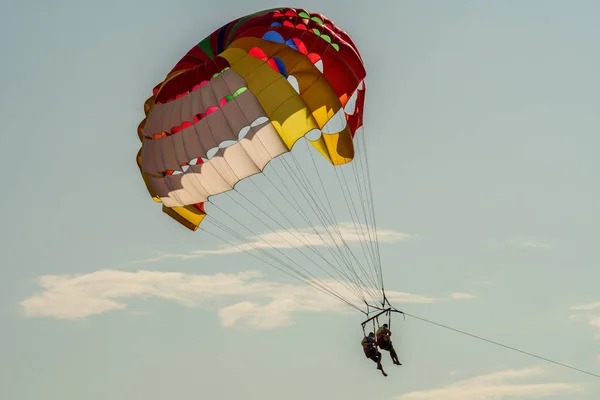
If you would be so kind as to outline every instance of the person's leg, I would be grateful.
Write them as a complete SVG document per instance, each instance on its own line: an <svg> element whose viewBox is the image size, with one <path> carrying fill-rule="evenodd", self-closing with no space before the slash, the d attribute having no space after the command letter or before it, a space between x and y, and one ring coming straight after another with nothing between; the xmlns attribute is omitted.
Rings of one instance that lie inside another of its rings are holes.
<svg viewBox="0 0 600 400"><path fill-rule="evenodd" d="M368 358L371 359L378 367L380 363L380 356L379 358L376 349L374 349L369 353Z"/></svg>
<svg viewBox="0 0 600 400"><path fill-rule="evenodd" d="M391 342L388 338L380 347L381 349L389 352L393 362L396 363L395 351L394 350Z"/></svg>
<svg viewBox="0 0 600 400"><path fill-rule="evenodd" d="M392 344L390 343L389 349L390 355L395 365L402 365L399 360L396 352Z"/></svg>
<svg viewBox="0 0 600 400"><path fill-rule="evenodd" d="M382 373L383 376L387 376L387 374L385 372L381 363L382 357L381 353L378 350L377 355L377 369L379 369Z"/></svg>
<svg viewBox="0 0 600 400"><path fill-rule="evenodd" d="M376 368L379 370L383 369L382 368L381 361L381 357L380 357L376 355L372 355L374 356L370 357L371 360L376 363Z"/></svg>
<svg viewBox="0 0 600 400"><path fill-rule="evenodd" d="M391 346L391 340L390 342L389 338L383 338L382 342L379 347L384 350L389 351L389 350Z"/></svg>

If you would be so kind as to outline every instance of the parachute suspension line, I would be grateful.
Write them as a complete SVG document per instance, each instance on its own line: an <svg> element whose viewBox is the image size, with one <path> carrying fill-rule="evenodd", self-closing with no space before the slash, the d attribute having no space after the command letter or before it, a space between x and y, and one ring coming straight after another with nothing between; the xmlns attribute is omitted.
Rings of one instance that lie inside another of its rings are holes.
<svg viewBox="0 0 600 400"><path fill-rule="evenodd" d="M333 228L335 232L336 218L326 218L329 216L323 211L325 210L324 206L319 207L317 200L320 202L319 197L313 193L314 189L310 184L306 182L306 177L302 175L303 171L300 167L295 169L289 166L286 159L282 155L281 159L282 163L289 175L293 177L291 180L298 189L301 195L311 206L312 210L320 220L323 226L332 237L331 230ZM346 262L349 270L356 276L358 281L362 284L363 288L372 298L377 298L372 291L369 293L368 286L364 285L364 284L348 260ZM341 242L345 245L344 250L352 252L351 251L345 242L343 236L339 230L337 232ZM336 245L340 250L340 246L334 238ZM290 156L294 157L293 152ZM278 177L283 181L281 176ZM341 251L340 254L344 255ZM277 173L277 170L273 170Z"/></svg>
<svg viewBox="0 0 600 400"><path fill-rule="evenodd" d="M293 153L290 153L292 160L296 165L296 169L288 165L286 160L282 158L282 160L288 171L290 173L296 177L298 182L302 185L307 193L316 203L315 198L320 201L315 188L307 177L303 169L300 165ZM370 282L375 283L371 275L366 273L361 263L351 249L338 226L337 228L337 232L341 240L344 245L344 249L348 251L358 266L362 271L364 275ZM365 292L366 290L376 302L377 296L372 287L364 285L363 282ZM336 221L337 219L329 201L330 207L334 216L331 225L337 226ZM325 210L325 206L321 203L321 208L317 204L317 209ZM312 149L309 149L309 153L312 155ZM318 167L316 173L320 176ZM351 267L356 275L359 274Z"/></svg>
<svg viewBox="0 0 600 400"><path fill-rule="evenodd" d="M235 189L234 190L250 204L254 206L258 212L263 214L267 218L273 221L277 225L295 238L302 242L303 246L295 246L290 242L276 230L270 227L262 220L249 210L241 203L237 200L233 199L237 204L265 225L269 229L270 229L286 242L293 248L297 250L305 256L310 261L318 267L338 283L343 286L347 286L336 278L328 271L305 254L301 249L305 246L314 252L317 256L321 258L343 278L350 279L337 269L331 262L315 249L314 245L307 241L305 236L303 234L302 237L303 241L288 228L286 228L274 218L259 207L251 200ZM278 207L274 205L270 199L266 196L273 206L292 226L298 233L301 233L299 229L280 211ZM359 298L364 299L360 292L355 292ZM353 290L350 286L349 290Z"/></svg>
<svg viewBox="0 0 600 400"><path fill-rule="evenodd" d="M362 265L364 264L358 261L357 257L352 252L352 256L359 266L364 275L368 278L372 285L371 290L375 289L377 286L376 280L373 279L373 275L368 274ZM357 236L361 244L363 251L365 250L364 241L359 231L356 230ZM345 197L347 196L345 192L345 187L341 185L338 177L338 184L343 195ZM314 157L311 152L311 156L313 164L318 174L318 169L315 162ZM319 179L321 183L321 186L323 186L323 182L319 173ZM334 167L334 172L335 170L337 174L337 169L341 167ZM365 256L367 263L368 265L368 258ZM355 229L356 229L355 221L354 223ZM377 294L375 297L378 298Z"/></svg>
<svg viewBox="0 0 600 400"><path fill-rule="evenodd" d="M311 205L313 211L323 226L332 237L332 230L337 233L341 241L343 241L343 237L338 227L338 223L334 214L327 214L328 210L324 207L323 203L312 187L305 181L305 177L300 175L301 170L297 168L297 172L289 165L285 159L282 159L282 164L290 175L294 175L295 179L293 181L306 201ZM356 274L347 255L348 249L347 247L342 247L346 252L339 251L349 268ZM302 185L303 189L299 187ZM337 243L334 238L335 243Z"/></svg>
<svg viewBox="0 0 600 400"><path fill-rule="evenodd" d="M342 263L345 261L335 251L335 250L328 240L322 236L321 232L311 222L307 217L307 216L299 211L301 208L298 202L288 189L290 196L286 197L281 190L281 189L274 184L266 173L261 174L282 198L286 201L300 218L309 225L328 250L331 255L337 262L338 268L342 269ZM337 271L354 285L354 289L362 299L365 302L364 296L360 290L360 286L345 273L342 271ZM267 198L268 198L267 194L253 181L256 188ZM339 246L333 239L333 241L339 252ZM290 201L291 198L295 204ZM283 187L288 188L284 184ZM269 202L273 203L269 198ZM326 261L325 257L323 257Z"/></svg>
<svg viewBox="0 0 600 400"><path fill-rule="evenodd" d="M360 243L366 263L372 268L372 267L369 263L368 255L369 251L368 245L366 243L367 241L364 237L364 231L361 225L361 220L357 226L356 219L359 219L356 207L350 208L350 204L348 201L349 196L352 200L350 189L348 187L348 183L346 182L342 185L339 175L340 173L338 169L342 167L334 167L335 172L341 189L343 193L343 197L351 217L352 222ZM355 213L358 216L355 219Z"/></svg>
<svg viewBox="0 0 600 400"><path fill-rule="evenodd" d="M324 212L323 207L319 207L317 200L321 200L313 194L303 179L297 175L303 170L294 171L285 160L284 156L280 156L281 163L290 177L290 179L285 181L281 176L277 168L273 167L272 171L276 174L282 185L290 195L289 198L296 203L297 207L293 207L298 214L297 208L302 209L297 200L303 198L319 221L338 251L338 255L341 262L346 264L347 268L356 279L350 279L351 277L346 275L355 285L358 291L362 293L361 287L365 286L353 269L347 258L340 247L339 243L332 234L330 224L335 223L335 219L329 223L325 220L330 220ZM292 186L284 182L294 182L294 186L298 189L299 196L291 194ZM322 239L322 236L313 224L309 223ZM308 215L306 214L301 216L306 222ZM270 181L268 174L265 172L265 177ZM328 247L332 250L332 245ZM363 303L365 301L363 295ZM271 182L273 186L277 187ZM293 157L293 153L290 155Z"/></svg>
<svg viewBox="0 0 600 400"><path fill-rule="evenodd" d="M249 214L253 216L257 219L265 226L270 229L275 233L282 239L288 243L288 245L294 248L311 262L319 267L324 271L338 283L340 284L351 292L353 291L353 288L341 282L334 277L326 270L320 266L305 253L296 246L292 245L289 241L278 232L270 227L262 220L258 218L255 214L251 212L242 204L230 195L230 196L238 205L246 210ZM283 226L277 222L277 221L267 214L259 207L240 193L235 187L234 190L235 192L243 196L250 203L261 212L262 212L273 221L277 223L281 227ZM273 245L268 243L265 239L265 235L260 236L245 227L245 228L256 236L256 238L261 240L274 249L279 253L283 255L281 251L277 250ZM209 200L209 203L213 205L235 222L240 222L225 212L225 211L212 201ZM329 265L333 267L323 255L314 250L314 246L311 246L305 242L303 244L311 248L315 253L326 261ZM364 297L362 293L358 288L359 288L358 284L355 293L363 302L365 301ZM250 126L250 122L245 114L241 108L240 109L241 114L245 116L244 117L249 127ZM288 229L286 229L287 233L299 240L299 238L295 235ZM235 175L232 169L230 172L234 177ZM212 130L210 130L211 135L214 137ZM259 138L259 143L264 147ZM311 274L311 275L315 280L317 278ZM277 210L283 215L284 215L279 209ZM266 197L269 201L270 200L267 195ZM302 268L304 271L309 272L305 270L307 269ZM320 283L325 284L321 280ZM339 273L338 269L335 271ZM253 181L250 178L249 181ZM300 265L294 262L298 266ZM328 289L332 289L329 286ZM340 293L335 293L338 295ZM349 281L353 282L352 280Z"/></svg>
<svg viewBox="0 0 600 400"><path fill-rule="evenodd" d="M372 251L372 267L378 279L382 297L381 304L385 307L386 300L379 248L378 234L375 221L375 217L372 193L372 189L368 177L368 173L364 173L368 168L368 159L366 151L366 141L363 135L358 132L359 138L355 138L355 158L351 164L354 174L354 178L365 218L365 223L369 236L368 243ZM362 222L360 219L360 215L356 210L356 205L349 187L347 196L351 202L347 204L351 213L350 204L351 203L360 225L362 229ZM348 180L344 174L343 168L341 173L337 175L342 187L348 187ZM365 198L369 209L369 212L364 208ZM359 175L357 164L361 166ZM360 145L361 141L357 139L362 139L362 145ZM344 179L344 184L340 182ZM361 133L365 132L363 128ZM364 191L368 193L363 195ZM341 175L342 179L338 177ZM361 175L363 179L360 179Z"/></svg>
<svg viewBox="0 0 600 400"><path fill-rule="evenodd" d="M344 172L340 172L336 168L336 175L337 177L343 192L344 192L344 200L351 216L352 222L359 238L360 242L366 261L370 268L375 274L376 277L379 277L375 266L371 263L369 263L368 257L369 249L366 238L365 240L364 237L365 236L360 219L358 225L354 216L356 214L358 220L358 213L355 206L353 198L348 188L348 184L343 173ZM344 184L341 183L340 174L341 174L344 179ZM378 287L377 283L373 281L375 287ZM350 199L350 202L347 200ZM349 205L352 204L352 207Z"/></svg>
<svg viewBox="0 0 600 400"><path fill-rule="evenodd" d="M364 231L362 231L362 236L357 227L356 222L354 216L352 213L352 209L349 208L349 204L347 204L348 209L351 215L356 232L361 244L368 265L368 258L366 257L365 242L369 241L364 239ZM350 191L346 181L346 186L342 185L338 174L338 183L343 193L346 202L347 201L346 197L347 197L346 191ZM316 164L313 153L311 150L310 154L312 159L313 165L316 170L323 189L323 184L319 170L316 166ZM333 168L337 175L339 168L342 168L346 166L338 166ZM356 159L349 163L356 167L354 164L357 160ZM373 282L377 288L378 285L373 280ZM362 272L366 275L370 277L365 271ZM328 193L324 190L326 197ZM353 209L357 215L356 208ZM357 185L360 190L360 185L357 184ZM331 209L331 204L329 201L329 205ZM356 261L361 265L363 263ZM293 160L297 163L298 165L297 160ZM338 229L339 231L339 224ZM308 147L308 141L307 144Z"/></svg>
<svg viewBox="0 0 600 400"><path fill-rule="evenodd" d="M361 267L362 272L368 277L371 283L373 283L374 287L377 287L377 284L374 279L372 279L370 275L367 274L365 270ZM314 157L311 152L311 156L313 164L313 165L317 171L318 174L318 170L314 159ZM353 256L356 261L359 265L360 266L362 265L353 254ZM322 188L323 186L323 182L319 173L319 179L321 183ZM343 192L343 187L340 183L340 188ZM360 233L359 235L357 231L357 235L360 240ZM339 224L338 226L338 231L339 229ZM351 163L354 164L354 161ZM339 184L339 179L338 182ZM325 192L324 188L323 189ZM363 249L364 251L364 246ZM368 259L367 262L368 264Z"/></svg>
<svg viewBox="0 0 600 400"><path fill-rule="evenodd" d="M299 190L301 195L317 217L323 222L330 220L330 224L324 223L323 226L332 239L339 252L339 256L356 278L349 280L350 276L334 266L325 256L317 251L314 245L307 241L306 237L297 227L275 204L264 191L259 188L259 191L275 209L296 229L297 233L295 234L285 227L271 215L264 212L264 210L235 188L234 191L242 197L260 213L264 215L280 227L297 240L305 245L303 246L295 246L271 226L257 216L257 213L251 211L243 204L232 196L232 192L226 193L239 207L245 210L247 214L255 218L266 227L272 231L290 246L300 253L304 257L322 270L336 282L361 299L363 303L367 303L364 297L365 291L373 301L377 302L377 295L371 290L377 286L371 275L367 274L356 256L346 242L344 236L339 229L331 203L328 199L328 206L334 216L327 215L325 206L319 207L319 203L323 204L321 200L316 194L316 190L312 185L294 156L294 153L285 153L290 155L297 166L294 170L283 156L279 157L288 175L296 177L282 184L289 192L290 188L289 181L293 182ZM311 278L319 283L318 289L348 304L351 303L343 296L334 290L329 286L292 260L266 240L265 235L259 235L241 223L235 218L227 213L213 201L214 198L207 201L232 220L240 224L248 231L255 236L256 240L260 240L310 275ZM303 247L306 247L319 257L342 277L349 282L341 282L303 251ZM345 255L342 249L349 253L360 268L367 279L375 286L365 285L349 259ZM265 251L264 247L252 242L240 235L237 237L239 241L245 242L246 246L243 251L248 252L248 247L253 248L263 254ZM294 276L295 278L307 283L311 286L316 287L307 275L300 273L288 264L279 259L275 258L276 261L300 275L305 279ZM309 223L334 258L338 261L338 265L340 265L340 259L335 257L335 253L331 245L323 237L319 232L314 225ZM258 174L247 180L257 186L253 179L257 176L264 175L272 186L281 194L281 192L271 181L264 170L262 174ZM325 195L328 198L321 176L318 169L314 163L314 157L311 150L309 153L311 157ZM340 247L339 243L333 236L331 229L335 230L345 247ZM275 162L270 162L266 169L271 165L273 170L282 181L281 176L275 167ZM288 197L298 204L297 200L299 196L293 196ZM345 194L344 188L338 175L338 183ZM292 207L298 215L303 216L296 207ZM229 233L235 237L235 230L229 229ZM356 227L359 239L363 238ZM267 256L273 260L273 256L267 252ZM220 228L228 232L224 228L228 227L225 225ZM283 196L287 201L291 205L290 200ZM347 202L347 206L350 212L352 211ZM351 215L356 226L353 213ZM262 258L256 256L259 260L264 261ZM303 186L305 190L302 190L299 185ZM310 222L305 218L302 219L306 222ZM353 308L358 309L353 303ZM267 264L273 266L272 262ZM297 236L302 234L302 238ZM267 207L268 210L273 207ZM222 198L225 196L218 196Z"/></svg>
<svg viewBox="0 0 600 400"><path fill-rule="evenodd" d="M307 147L309 151L312 161L314 167L325 196L327 199L329 208L333 216L333 220L335 221L334 226L341 240L346 247L345 247L350 253L352 257L359 267L367 279L377 288L376 282L371 275L366 272L363 267L362 264L348 245L343 235L337 222L337 218L334 211L324 186L323 180L320 173L313 155L314 150ZM316 193L316 190L309 181L307 185ZM338 180L338 183L340 184L340 188L344 193L344 188ZM334 166L333 169L337 174L337 168L340 168ZM299 168L298 162L294 157L294 161ZM359 240L362 239L359 233L358 234ZM302 173L302 168L298 170ZM308 147L308 142L306 142L306 143ZM361 243L362 246L362 240ZM364 252L364 246L363 249Z"/></svg>
<svg viewBox="0 0 600 400"><path fill-rule="evenodd" d="M384 302L388 300L385 297L385 289L381 261L379 241L377 225L375 212L374 201L371 178L371 174L368 155L368 150L365 132L367 130L363 127L359 135L359 140L361 140L362 144L361 148L364 161L364 172L366 176L366 181L368 185L368 197L373 225L374 229L375 239L376 253L378 258L379 268L381 279L382 290L384 294Z"/></svg>
<svg viewBox="0 0 600 400"><path fill-rule="evenodd" d="M306 277L302 278L297 275L303 276L303 274L298 272L292 267L287 266L289 269L298 274L298 275L281 268L269 261L265 260L257 255L258 254L249 251L245 248L230 241L217 234L206 229L204 225L208 222L212 222L216 227L243 242L248 246L254 248L259 253L264 255L278 263L285 265L285 263L277 259L270 254L266 252L255 243L251 242L242 236L236 233L231 229L225 226L218 221L211 221L213 218L207 215L205 219L205 222L199 229L215 237L231 246L236 248L241 251L245 252L260 260L262 262L272 266L274 268L302 282L310 285L321 290L308 279Z"/></svg>
<svg viewBox="0 0 600 400"><path fill-rule="evenodd" d="M362 222L358 216L359 214L354 203L354 198L351 194L348 184L347 179L343 185L338 172L338 167L334 167L339 186L343 193L344 198L347 207L350 214L358 237L362 246L365 257L368 265L369 261L365 249L366 246L365 243L370 241L366 237L365 233L362 229ZM381 273L378 273L377 269L374 264L370 264L372 270L375 274L379 281L379 284L373 280L372 281L375 287L381 287ZM359 224L357 225L354 215L355 213L359 219ZM359 190L361 185L360 185L355 178L355 182ZM349 164L353 164L358 161L356 158ZM351 207L349 201L348 203L348 198L350 198L353 207ZM370 275L366 273L363 268L363 272L365 275L370 277ZM359 225L361 226L360 231L358 228ZM314 156L313 158L313 164L314 162ZM358 265L361 265L360 261ZM376 300L377 303L380 300Z"/></svg>
<svg viewBox="0 0 600 400"><path fill-rule="evenodd" d="M361 131L356 133L363 139L363 143L361 146L359 140L354 141L359 145L354 148L359 150L355 153L358 155L358 162L352 163L353 170L355 173L356 181L361 183L358 185L359 193L364 195L364 203L366 203L366 211L363 207L367 228L370 233L370 241L375 259L375 263L378 267L377 270L382 290L383 292L383 277L379 247L378 235L376 225L374 209L374 205L372 201L372 194L370 182L366 176L365 178L365 166L368 165L368 159L366 151L366 144L364 141L364 135L361 133L365 131L364 127ZM368 183L367 185L363 184L366 182Z"/></svg>
<svg viewBox="0 0 600 400"><path fill-rule="evenodd" d="M331 226L336 230L344 246L343 248L350 254L361 270L369 282L375 283L371 275L367 274L361 263L345 240L344 235L342 234L330 200L322 180L321 175L315 161L313 154L315 149L311 149L307 139L305 142L306 146L316 172L322 189L328 205L332 222ZM302 176L306 181L305 185L308 193L312 196L309 189L311 189L317 199L319 198L316 190L304 173L303 170L292 153L291 156L297 168L296 170L300 172ZM360 282L365 290L371 292L371 297L373 297L373 292L371 288L364 284L353 267L351 260L348 264L349 269L351 269ZM332 51L332 45L328 44L323 54L327 53L327 51ZM321 201L322 208L316 208L322 211L325 207ZM362 247L362 239L357 232ZM337 171L336 167L333 165L333 169ZM367 314L368 312L368 303L367 305ZM324 226L328 226L325 223ZM287 170L292 170L291 168Z"/></svg>
<svg viewBox="0 0 600 400"><path fill-rule="evenodd" d="M280 271L311 286L361 312L364 312L361 308L346 299L319 279L303 268L297 263L274 247L274 249L303 271L304 273L297 270L297 269L281 259L279 259L265 250L260 244L249 240L231 228L222 223L217 219L207 214L204 222L211 222L217 227L226 232L255 250L292 271L295 275L276 266L268 262L267 263ZM208 230L201 226L202 230L264 262L265 261L251 251L246 247L236 245L231 242ZM258 236L243 224L239 223L245 229L258 238ZM213 203L211 204L219 209L219 207Z"/></svg>
<svg viewBox="0 0 600 400"><path fill-rule="evenodd" d="M293 267L269 253L262 247L246 238L231 228L225 225L216 219L207 215L206 218L206 223L214 219L213 224L220 229L228 233L240 241L244 243L247 247L245 248L238 245L234 245L225 239L223 239L204 228L202 229L241 250L254 255L254 253L249 252L247 246L254 249L259 253L263 254L274 261L279 263L287 267L297 275L292 275L301 281L302 279L297 277L301 275L304 279L303 281L310 283L310 279L304 273L300 272ZM283 271L289 275L290 275L288 271Z"/></svg>
<svg viewBox="0 0 600 400"><path fill-rule="evenodd" d="M379 280L381 279L378 272L376 267L377 261L374 249L374 238L371 231L372 231L369 218L369 215L365 206L364 189L362 184L357 184L357 189L362 211L362 215L364 215L365 219L365 225L367 233L368 239L366 242L369 250L369 254L371 257L372 264L371 265L375 273ZM356 183L360 183L360 178L358 174L356 165L359 161L355 154L354 162L351 163L355 181ZM362 230L362 222L359 217L359 224ZM348 189L349 193L351 191Z"/></svg>
<svg viewBox="0 0 600 400"><path fill-rule="evenodd" d="M344 184L347 190L355 211L361 231L365 237L368 235L368 239L365 244L368 246L374 267L377 263L373 245L373 237L371 231L369 216L365 207L365 198L364 191L366 188L359 176L357 164L361 164L360 149L357 141L354 141L355 155L353 160L350 164L354 175L354 181L358 195L365 220L365 226L367 230L367 235L364 235L363 225L359 215L354 204L354 197L351 195L352 191L351 191L344 173L346 165L341 167L341 174L344 179Z"/></svg>
<svg viewBox="0 0 600 400"><path fill-rule="evenodd" d="M316 200L320 200L315 190L311 191L307 184L296 175L295 184L306 201L311 207L315 215L319 220L321 224L326 230L338 249L340 256L348 267L358 277L352 267L351 262L343 250L349 250L346 248L342 248L339 243L335 239L332 233L332 230L337 233L341 241L343 238L339 229L339 225L333 213L328 215L327 210L324 206L322 201L318 201L322 205L317 204ZM293 173L293 169L282 158L282 164L291 176ZM331 204L328 198L326 190L323 187L324 194L327 199L329 210L332 210ZM304 187L304 190L301 189L298 182L302 183ZM308 200L307 194L312 201L312 202ZM312 152L308 153L312 156Z"/></svg>
<svg viewBox="0 0 600 400"><path fill-rule="evenodd" d="M363 280L360 277L353 266L351 260L347 262L348 269L357 277L357 281L361 284L363 288L362 290L366 291L370 295L372 299L377 297L374 292L370 288L370 286L364 284ZM311 193L311 189L315 189L305 182L299 179L300 183L304 186L305 190L314 202L316 203L314 199L316 196ZM350 252L352 256L356 259L356 258L352 253L350 249L346 243L343 236L338 229L337 232L341 242L346 246L342 248L347 251L345 252ZM335 229L334 224L335 226L335 218L333 218L334 223L329 226ZM323 213L322 208L317 207L317 210L321 210ZM327 227L327 222L323 221L325 226ZM291 167L287 166L288 170L291 170ZM367 274L367 280L369 277Z"/></svg>
<svg viewBox="0 0 600 400"><path fill-rule="evenodd" d="M326 288L331 292L336 294L340 300L341 299L345 298L332 288L326 283L321 280L307 270L276 247L263 239L262 239L260 235L232 217L216 204L212 202L210 203L226 216L236 222L245 229L258 240L262 240L265 244L275 250L275 251L304 272L313 279L318 282ZM279 235L291 246L293 246L283 236ZM308 257L307 257L311 261L315 262ZM302 254L306 256L304 253L300 252ZM270 228L267 226L268 230Z"/></svg>
<svg viewBox="0 0 600 400"><path fill-rule="evenodd" d="M380 255L378 233L376 225L374 208L372 190L371 184L367 174L365 174L365 170L368 169L368 157L364 132L364 127L361 131L356 133L359 137L357 141L355 136L355 140L358 158L358 162L351 164L356 175L356 179L358 183L359 194L364 194L364 200L363 207L366 202L367 208L364 212L367 229L371 232L370 237L370 241L373 251L375 267L379 277L381 290L384 294L383 274ZM386 303L383 301L382 306Z"/></svg>
<svg viewBox="0 0 600 400"><path fill-rule="evenodd" d="M348 254L354 259L360 268L360 263L346 242L344 237L339 227L336 217L330 202L328 200L329 209L333 211L331 216L326 213L327 209L320 198L314 187L310 182L303 169L299 164L293 153L290 156L296 165L296 169L290 166L286 159L282 157L282 164L288 173L294 177L292 180L308 202L310 202L316 215L321 214L322 217L321 222L331 235L331 229L336 233L343 246L341 248L347 253L346 260L348 268L356 277L363 291L367 292L372 299L377 299L376 293L371 289L370 285L366 285L360 277L353 265L352 260L348 258ZM314 150L307 147L311 156ZM368 281L371 276L365 275ZM316 172L320 176L319 171L317 167ZM327 191L325 190L325 196L327 196Z"/></svg>

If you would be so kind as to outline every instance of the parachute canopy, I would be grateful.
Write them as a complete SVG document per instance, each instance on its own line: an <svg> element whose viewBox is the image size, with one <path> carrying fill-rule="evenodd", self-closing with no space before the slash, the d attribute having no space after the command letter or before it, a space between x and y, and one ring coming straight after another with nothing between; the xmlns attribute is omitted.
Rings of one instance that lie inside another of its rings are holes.
<svg viewBox="0 0 600 400"><path fill-rule="evenodd" d="M145 103L146 118L139 125L138 134L142 144L137 161L148 190L155 201L163 203L163 211L191 230L196 230L205 216L204 202L210 197L230 190L240 181L262 171L271 160L291 150L294 144L303 137L333 165L348 164L354 157L353 137L362 123L365 69L357 49L349 36L324 16L299 9L284 8L261 11L229 22L195 45L154 89L153 94Z"/></svg>
<svg viewBox="0 0 600 400"><path fill-rule="evenodd" d="M229 247L208 251L212 254L246 251L263 262L367 314L375 303L385 305L385 297L363 125L365 67L357 48L348 34L323 15L300 9L280 8L254 13L227 23L194 46L154 89L144 108L146 117L138 127L138 136L142 143L137 162L149 193L168 215L191 230L202 230L228 243ZM319 276L312 266L319 268L326 276ZM290 250L299 256L289 257Z"/></svg>

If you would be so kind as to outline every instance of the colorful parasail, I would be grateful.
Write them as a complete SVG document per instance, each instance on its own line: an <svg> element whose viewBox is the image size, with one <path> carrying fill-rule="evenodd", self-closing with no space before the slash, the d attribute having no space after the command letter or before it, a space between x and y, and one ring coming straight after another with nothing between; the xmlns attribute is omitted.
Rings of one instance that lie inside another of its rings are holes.
<svg viewBox="0 0 600 400"><path fill-rule="evenodd" d="M238 182L261 172L274 159L290 151L297 141L304 137L333 166L349 163L355 157L354 136L362 124L365 91L364 80L366 73L362 59L350 36L323 15L293 8L279 8L256 12L229 22L199 42L173 67L164 80L154 87L152 96L144 103L145 118L138 127L138 135L142 144L137 156L137 162L148 191L155 201L161 203L164 212L189 229L196 230L206 216L204 204L210 197L232 190Z"/></svg>

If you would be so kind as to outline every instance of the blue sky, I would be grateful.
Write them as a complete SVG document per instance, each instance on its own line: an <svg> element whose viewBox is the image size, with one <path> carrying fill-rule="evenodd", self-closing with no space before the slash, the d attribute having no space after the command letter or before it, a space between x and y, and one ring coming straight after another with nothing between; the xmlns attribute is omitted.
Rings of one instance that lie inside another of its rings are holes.
<svg viewBox="0 0 600 400"><path fill-rule="evenodd" d="M134 161L140 144L135 131L143 116L142 106L152 88L193 44L227 21L250 12L278 5L267 1L90 1L21 2L6 0L0 18L0 88L0 161L5 172L1 212L0 399L17 400L213 398L218 399L310 398L428 400L598 399L600 395L598 380L408 318L393 320L395 342L405 366L396 367L383 355L389 378L383 379L360 351L362 314L345 312L311 288L294 282L244 253L200 254L221 248L221 243L202 232L191 233L169 220L146 193ZM371 154L372 182L379 228L396 238L380 245L386 287L396 293L396 308L597 373L600 369L600 281L597 228L600 223L597 150L600 146L599 3L593 0L572 2L383 1L374 6L336 1L305 1L290 5L323 13L352 35L365 61L368 75L365 123Z"/></svg>

